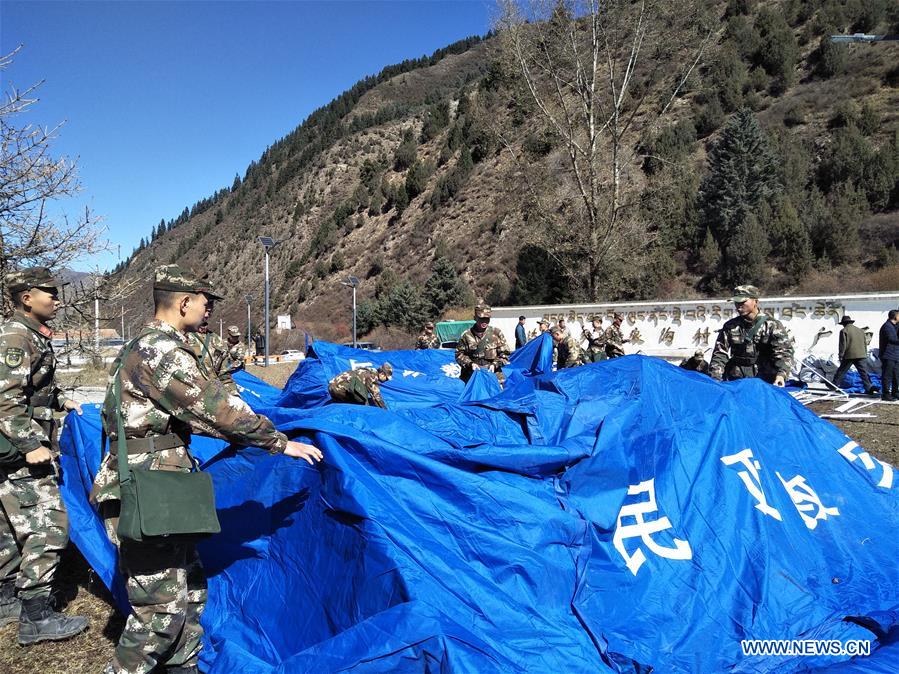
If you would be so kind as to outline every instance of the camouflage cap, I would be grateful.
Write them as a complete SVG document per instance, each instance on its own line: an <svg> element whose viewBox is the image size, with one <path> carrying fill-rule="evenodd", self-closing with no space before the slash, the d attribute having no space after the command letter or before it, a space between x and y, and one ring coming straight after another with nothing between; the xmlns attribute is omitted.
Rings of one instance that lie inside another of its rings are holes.
<svg viewBox="0 0 899 674"><path fill-rule="evenodd" d="M223 299L221 295L217 294L208 280L176 264L170 264L157 267L155 271L154 290L160 290L174 292L201 293L205 294L212 299Z"/></svg>
<svg viewBox="0 0 899 674"><path fill-rule="evenodd" d="M695 350L694 355L696 357L700 357L704 356L705 350L706 349L699 348Z"/></svg>
<svg viewBox="0 0 899 674"><path fill-rule="evenodd" d="M545 319L543 319L539 321L538 325L544 325L548 327L549 325L549 321Z"/></svg>
<svg viewBox="0 0 899 674"><path fill-rule="evenodd" d="M594 314L588 319L592 322L600 322L604 321L602 316L598 314Z"/></svg>
<svg viewBox="0 0 899 674"><path fill-rule="evenodd" d="M240 337L241 333L239 327L235 325L231 325L227 327L227 332L229 336Z"/></svg>
<svg viewBox="0 0 899 674"><path fill-rule="evenodd" d="M69 284L55 278L51 273L49 268L41 266L18 270L10 272L5 275L5 284L9 293L14 293L33 288L60 288Z"/></svg>
<svg viewBox="0 0 899 674"><path fill-rule="evenodd" d="M491 307L485 304L481 303L475 307L474 314L474 318L491 318L492 311Z"/></svg>
<svg viewBox="0 0 899 674"><path fill-rule="evenodd" d="M388 362L384 362L379 368L378 366L378 371L382 373L388 377L392 377L393 371L392 365Z"/></svg>
<svg viewBox="0 0 899 674"><path fill-rule="evenodd" d="M732 296L729 301L739 303L744 302L749 299L758 299L760 294L758 288L752 285L742 285L734 288Z"/></svg>
<svg viewBox="0 0 899 674"><path fill-rule="evenodd" d="M562 337L565 333L564 329L558 326L554 326L550 331L551 336L556 337Z"/></svg>

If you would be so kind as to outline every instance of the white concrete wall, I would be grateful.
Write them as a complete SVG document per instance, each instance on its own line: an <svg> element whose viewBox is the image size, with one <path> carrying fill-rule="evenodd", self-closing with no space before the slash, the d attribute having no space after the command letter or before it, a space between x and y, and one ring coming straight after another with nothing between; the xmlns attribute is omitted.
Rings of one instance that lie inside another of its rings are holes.
<svg viewBox="0 0 899 674"><path fill-rule="evenodd" d="M510 345L514 346L514 331L519 314L526 317L526 330L530 333L541 319L548 319L553 325L560 316L564 316L573 336L580 337L583 326L595 312L604 316L603 327L608 327L613 313L619 313L625 318L621 328L625 337L635 337L636 341L625 345L625 351L674 359L685 357L701 346L707 348L706 359L710 356L717 332L725 321L736 316L733 304L724 299L618 303L604 303L592 305L557 305L522 307L494 307L491 324L502 329ZM849 314L855 321L855 325L872 336L869 348L877 348L877 334L889 310L899 308L899 291L884 293L853 294L830 296L760 298L761 309L781 321L793 336L797 357L810 353L817 356L834 358L838 347L839 321L844 314Z"/></svg>

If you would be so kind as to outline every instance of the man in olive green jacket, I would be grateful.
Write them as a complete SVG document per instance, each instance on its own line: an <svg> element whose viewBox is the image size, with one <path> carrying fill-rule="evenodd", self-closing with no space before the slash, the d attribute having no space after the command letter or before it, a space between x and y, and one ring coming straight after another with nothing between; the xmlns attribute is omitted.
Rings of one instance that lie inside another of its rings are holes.
<svg viewBox="0 0 899 674"><path fill-rule="evenodd" d="M873 386L865 364L867 359L867 345L864 332L854 325L854 320L848 315L844 315L839 323L844 327L839 336L839 355L840 365L834 376L834 383L841 387L843 378L851 366L855 366L861 378L866 394L872 394L877 391Z"/></svg>

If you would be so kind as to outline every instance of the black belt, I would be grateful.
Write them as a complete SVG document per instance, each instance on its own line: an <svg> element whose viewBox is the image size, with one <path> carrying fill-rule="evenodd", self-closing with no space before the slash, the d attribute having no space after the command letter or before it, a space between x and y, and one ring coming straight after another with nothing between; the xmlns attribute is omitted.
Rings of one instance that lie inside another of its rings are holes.
<svg viewBox="0 0 899 674"><path fill-rule="evenodd" d="M175 433L165 435L141 438L126 438L127 454L133 455L160 451L177 447L189 445L190 437L185 438ZM117 454L119 442L116 440L110 440L110 453Z"/></svg>

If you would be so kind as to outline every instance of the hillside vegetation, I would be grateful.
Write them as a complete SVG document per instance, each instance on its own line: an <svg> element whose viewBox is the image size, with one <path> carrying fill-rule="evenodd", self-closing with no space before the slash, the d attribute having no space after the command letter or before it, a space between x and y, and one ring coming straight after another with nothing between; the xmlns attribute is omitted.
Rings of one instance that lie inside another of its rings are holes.
<svg viewBox="0 0 899 674"><path fill-rule="evenodd" d="M387 68L341 95L268 149L227 187L187 208L177 218L161 221L115 273L142 280L127 320L134 323L150 314L149 281L154 265L174 262L205 269L227 296L215 312L226 321L246 325L245 293L252 293L254 322L261 316L263 252L255 237L264 233L282 242L272 250L272 313L290 313L297 324L321 338L346 339L350 331L350 290L339 283L352 274L360 279L359 332L385 326L411 334L425 320L482 297L498 305L587 300L577 276L578 260L563 260L542 242L533 199L564 202L558 182L546 182L546 194L534 196L526 172L562 175L564 149L502 57L498 36L460 41L432 55ZM713 43L685 84L665 125L641 132L634 221L644 227L631 249L603 262L599 298L613 300L715 295L734 283L753 281L770 293L855 291L899 288L899 42L870 45L832 44L825 36L848 31L899 33L899 7L880 1L743 2L709 4L714 27Z"/></svg>

